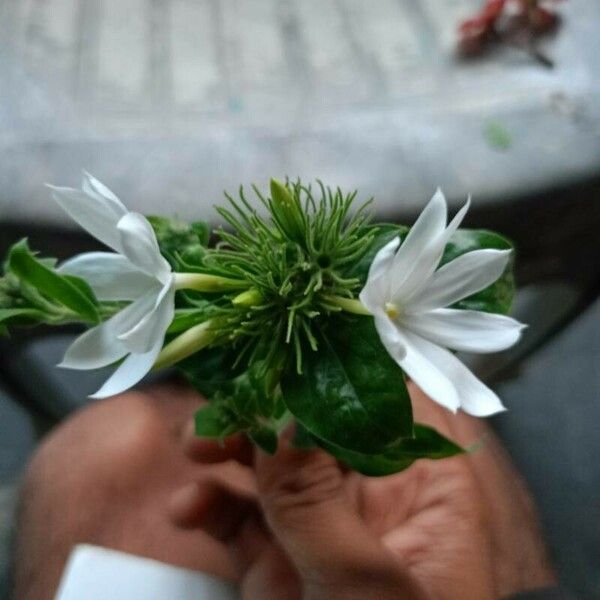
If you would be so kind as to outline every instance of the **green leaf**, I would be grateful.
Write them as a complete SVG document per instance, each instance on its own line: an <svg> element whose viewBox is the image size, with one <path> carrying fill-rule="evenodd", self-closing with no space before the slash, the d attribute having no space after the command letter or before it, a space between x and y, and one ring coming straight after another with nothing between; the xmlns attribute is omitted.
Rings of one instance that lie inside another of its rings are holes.
<svg viewBox="0 0 600 600"><path fill-rule="evenodd" d="M365 475L375 477L385 476L394 474L406 469L413 464L416 458L412 457L390 457L384 454L366 454L342 448L326 442L322 440L317 440L318 445L330 454L353 470Z"/></svg>
<svg viewBox="0 0 600 600"><path fill-rule="evenodd" d="M376 229L377 232L367 251L361 257L349 270L345 275L350 278L358 278L363 285L366 282L370 266L377 252L396 237L400 236L403 239L408 231L408 227L400 225L388 224L380 224L369 227Z"/></svg>
<svg viewBox="0 0 600 600"><path fill-rule="evenodd" d="M216 347L203 350L177 364L177 368L181 371L192 387L207 398L211 399L233 379L241 374L242 370L232 368L235 359L235 355L223 347Z"/></svg>
<svg viewBox="0 0 600 600"><path fill-rule="evenodd" d="M42 261L38 260L28 248L26 240L22 240L11 248L8 259L9 269L23 281L35 288L39 292L53 301L57 302L68 308L86 320L96 323L100 320L96 304L91 291L85 282L78 280L74 284L75 277L61 275L46 266Z"/></svg>
<svg viewBox="0 0 600 600"><path fill-rule="evenodd" d="M197 436L209 438L223 438L237 431L233 426L227 414L218 403L211 403L198 410L195 414L195 432Z"/></svg>
<svg viewBox="0 0 600 600"><path fill-rule="evenodd" d="M234 356L231 350L218 347L205 350L177 365L192 386L211 401L210 406L217 407L219 417L227 426L228 434L239 431L245 431L262 449L273 448L273 440L269 440L270 432L275 430L284 408L278 386L273 389L272 372L265 370L262 362L258 362L247 369L231 368Z"/></svg>
<svg viewBox="0 0 600 600"><path fill-rule="evenodd" d="M0 309L0 323L5 324L32 324L44 322L46 319L46 314L39 310L32 308L10 308L6 309Z"/></svg>
<svg viewBox="0 0 600 600"><path fill-rule="evenodd" d="M272 428L266 427L255 427L248 430L248 435L254 443L267 453L273 455L277 451L278 443L278 437L276 432Z"/></svg>
<svg viewBox="0 0 600 600"><path fill-rule="evenodd" d="M303 373L299 375L293 367L288 368L281 382L284 401L289 410L305 428L318 437L341 447L368 453L375 453L400 438L412 435L412 409L402 370L390 357L382 345L371 317L335 318L325 333L320 333L318 353L307 347L304 351Z"/></svg>
<svg viewBox="0 0 600 600"><path fill-rule="evenodd" d="M510 314L515 292L515 285L513 271L513 263L512 259L505 271L498 280L491 285L477 293L456 303L453 307L456 308L504 314ZM447 263L461 255L474 250L490 248L503 250L513 249L513 244L509 239L497 233L486 230L479 230L459 229L452 237L445 249L440 266Z"/></svg>
<svg viewBox="0 0 600 600"><path fill-rule="evenodd" d="M446 458L465 452L462 448L439 433L429 426L414 424L414 437L404 439L390 447L380 454L367 454L345 449L314 437L316 443L339 460L354 470L369 476L384 476L394 474L406 469L418 459L439 459Z"/></svg>
<svg viewBox="0 0 600 600"><path fill-rule="evenodd" d="M67 281L73 286L78 289L81 294L88 298L88 299L95 307L97 304L97 300L94 293L92 289L86 281L78 277L64 274L60 276Z"/></svg>
<svg viewBox="0 0 600 600"><path fill-rule="evenodd" d="M221 401L217 401L204 406L195 413L195 432L197 436L202 437L216 439L221 439L240 431L245 430L250 439L258 446L266 452L273 455L276 452L278 444L278 439L276 431L271 427L263 425L256 425L247 429L241 428L236 420L232 416L225 403Z"/></svg>
<svg viewBox="0 0 600 600"><path fill-rule="evenodd" d="M398 443L393 445L386 451L386 455L397 457L408 457L438 459L450 457L464 452L464 449L441 434L431 427L422 424L414 423L414 436L411 438L405 438Z"/></svg>
<svg viewBox="0 0 600 600"><path fill-rule="evenodd" d="M188 329L208 319L208 313L212 305L206 300L206 308L182 309L176 309L174 318L167 331L167 334L179 333Z"/></svg>
<svg viewBox="0 0 600 600"><path fill-rule="evenodd" d="M316 441L315 437L300 423L296 421L295 425L294 434L292 441L292 444L295 448L308 449L319 447L319 445Z"/></svg>

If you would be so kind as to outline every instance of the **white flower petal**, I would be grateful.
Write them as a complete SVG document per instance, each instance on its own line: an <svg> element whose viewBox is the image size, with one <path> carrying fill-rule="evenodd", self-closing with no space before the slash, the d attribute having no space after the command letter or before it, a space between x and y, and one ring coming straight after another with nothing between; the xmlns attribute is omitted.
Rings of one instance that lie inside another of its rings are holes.
<svg viewBox="0 0 600 600"><path fill-rule="evenodd" d="M410 301L406 309L410 311L413 307L420 312L436 308L442 308L452 304L481 290L492 284L502 275L509 261L511 250L482 249L469 252L458 257L435 271L430 280Z"/></svg>
<svg viewBox="0 0 600 600"><path fill-rule="evenodd" d="M102 199L105 204L112 209L114 213L122 215L129 211L127 209L123 204L111 190L90 174L83 170L82 190L87 194L93 197Z"/></svg>
<svg viewBox="0 0 600 600"><path fill-rule="evenodd" d="M130 351L136 353L143 353L147 352L159 341L163 342L166 331L173 319L175 310L174 303L175 290L173 284L169 284L163 288L157 298L153 307L133 328L119 336L119 340L123 342Z"/></svg>
<svg viewBox="0 0 600 600"><path fill-rule="evenodd" d="M161 254L154 231L146 218L139 213L129 212L119 220L117 227L123 252L130 262L144 272L157 278L162 284L166 284L170 277L171 267Z"/></svg>
<svg viewBox="0 0 600 600"><path fill-rule="evenodd" d="M132 354L126 358L113 374L96 393L89 397L99 399L115 395L125 391L143 379L143 378L152 368L162 348L162 341L159 341L149 352L142 354Z"/></svg>
<svg viewBox="0 0 600 600"><path fill-rule="evenodd" d="M393 297L395 302L401 306L405 306L409 305L413 297L427 284L440 262L446 245L454 233L458 228L470 206L470 200L469 198L463 207L458 212L447 227L436 237L431 240L428 245L422 248L420 253L413 262L412 269L406 276L402 284L399 286L393 286L394 292Z"/></svg>
<svg viewBox="0 0 600 600"><path fill-rule="evenodd" d="M434 195L410 230L395 256L390 273L392 280L391 285L392 293L394 297L399 293L406 280L413 274L418 277L421 272L418 267L423 251L442 235L446 225L447 213L446 199L439 188Z"/></svg>
<svg viewBox="0 0 600 600"><path fill-rule="evenodd" d="M117 340L112 327L108 321L87 331L77 338L68 348L59 367L80 370L97 369L111 364L123 358L128 352L124 344Z"/></svg>
<svg viewBox="0 0 600 600"><path fill-rule="evenodd" d="M52 191L53 198L70 217L93 236L103 243L117 251L121 250L120 236L116 226L119 220L128 212L122 204L118 204L98 195L90 195L82 191L70 188L48 186Z"/></svg>
<svg viewBox="0 0 600 600"><path fill-rule="evenodd" d="M58 272L77 276L85 280L91 287L98 299L106 301L134 300L152 289L160 288L156 279L142 272L123 256L115 253L97 252L89 252L74 257L59 265Z"/></svg>
<svg viewBox="0 0 600 600"><path fill-rule="evenodd" d="M429 355L424 352L423 346L432 344L405 330L399 330L398 335L406 349L406 356L398 363L413 381L432 399L446 408L454 412L460 407L460 401L452 380L446 375L435 361L431 359Z"/></svg>
<svg viewBox="0 0 600 600"><path fill-rule="evenodd" d="M376 314L374 316L374 321L376 329L384 346L392 358L399 363L406 355L406 348L403 341L398 332L398 329L388 316L384 313Z"/></svg>
<svg viewBox="0 0 600 600"><path fill-rule="evenodd" d="M389 282L389 269L393 261L395 253L400 243L400 238L396 237L380 249L375 256L371 264L365 286L359 295L360 302L371 312L374 313L381 309L386 301L387 290Z"/></svg>
<svg viewBox="0 0 600 600"><path fill-rule="evenodd" d="M155 294L151 292L146 294L116 314L108 320L84 333L75 340L67 350L63 359L59 366L66 368L82 370L99 368L111 364L120 359L128 353L126 346L119 340L118 336L134 327L152 307L155 299Z"/></svg>
<svg viewBox="0 0 600 600"><path fill-rule="evenodd" d="M407 357L413 349L421 354L423 360L428 361L451 382L458 395L460 408L469 414L479 417L489 416L497 413L506 410L497 395L489 388L473 375L465 365L449 351L413 334L406 333L411 343ZM420 380L410 374L410 370L406 369L409 374L422 389L433 399L444 406L445 399L440 395L435 395L425 388L429 375L426 371Z"/></svg>
<svg viewBox="0 0 600 600"><path fill-rule="evenodd" d="M456 350L481 353L495 352L511 347L520 339L524 326L516 320L504 315L487 313L478 311L451 309L437 309L426 313L413 315L406 315L403 326L420 336L427 339L436 344Z"/></svg>

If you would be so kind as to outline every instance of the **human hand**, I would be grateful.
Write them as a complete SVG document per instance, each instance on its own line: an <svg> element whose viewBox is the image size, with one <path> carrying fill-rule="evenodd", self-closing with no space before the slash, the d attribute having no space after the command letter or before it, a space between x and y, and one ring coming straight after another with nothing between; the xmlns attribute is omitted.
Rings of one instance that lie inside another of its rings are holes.
<svg viewBox="0 0 600 600"><path fill-rule="evenodd" d="M254 460L258 498L267 525L266 529L260 515L250 512L230 541L237 562L242 566L241 579L242 597L250 600L269 597L326 599L375 598L497 598L554 583L530 496L499 443L483 423L465 415L450 415L415 388L411 389L416 419L436 427L440 432L465 445L481 440L481 447L473 453L441 461L419 461L404 473L374 480L354 473L344 473L331 457L322 452L293 449L286 442L273 458L258 452ZM206 456L206 442L190 439L187 450L205 447L204 454L192 451L199 459L217 460L233 456L247 463L250 457L247 446L239 440ZM250 501L255 493L246 486L240 493L239 485L229 480L230 495ZM194 514L192 494L187 505L190 513Z"/></svg>

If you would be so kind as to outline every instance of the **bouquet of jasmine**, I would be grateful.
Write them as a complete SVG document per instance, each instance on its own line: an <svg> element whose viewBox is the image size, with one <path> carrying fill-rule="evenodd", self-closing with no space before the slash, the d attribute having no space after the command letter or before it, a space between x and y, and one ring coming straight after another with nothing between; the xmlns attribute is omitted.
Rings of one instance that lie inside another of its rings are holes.
<svg viewBox="0 0 600 600"><path fill-rule="evenodd" d="M72 369L94 369L114 364L114 373L93 397L100 398L120 393L139 382L150 370L176 366L191 385L210 401L196 412L197 435L221 438L242 431L267 452L275 452L280 431L295 421L297 444L319 446L356 470L369 475L384 475L402 470L419 458L444 458L463 450L430 428L414 422L405 378L409 377L433 399L451 411L462 410L480 417L504 410L499 398L461 363L452 351L493 352L512 346L520 337L522 325L508 316L514 291L510 242L490 231L459 229L469 202L447 224L447 204L441 192L436 192L413 226L371 223L365 205L354 208L355 195L322 186L272 180L268 197L254 187L255 202L249 202L242 187L237 198L227 196L228 206L216 209L227 225L210 235L206 222L187 223L130 212L110 190L86 173L81 190L51 187L53 197L67 214L111 251L85 253L60 264L32 253L24 239L10 249L0 281L0 329L19 324L82 322L90 328L73 342L60 365Z"/></svg>

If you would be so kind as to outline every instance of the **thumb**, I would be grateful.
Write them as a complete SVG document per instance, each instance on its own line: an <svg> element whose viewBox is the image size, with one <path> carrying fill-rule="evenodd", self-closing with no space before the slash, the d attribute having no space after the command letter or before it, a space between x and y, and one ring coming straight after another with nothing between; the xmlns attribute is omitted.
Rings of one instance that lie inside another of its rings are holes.
<svg viewBox="0 0 600 600"><path fill-rule="evenodd" d="M266 519L274 535L298 571L303 581L318 589L336 589L339 594L343 588L355 590L362 584L393 582L393 587L405 581L393 556L367 527L348 495L344 485L344 477L335 459L320 450L303 450L291 447L288 440L282 439L277 453L272 457L258 452L255 463L260 500ZM318 595L314 597L334 597Z"/></svg>

